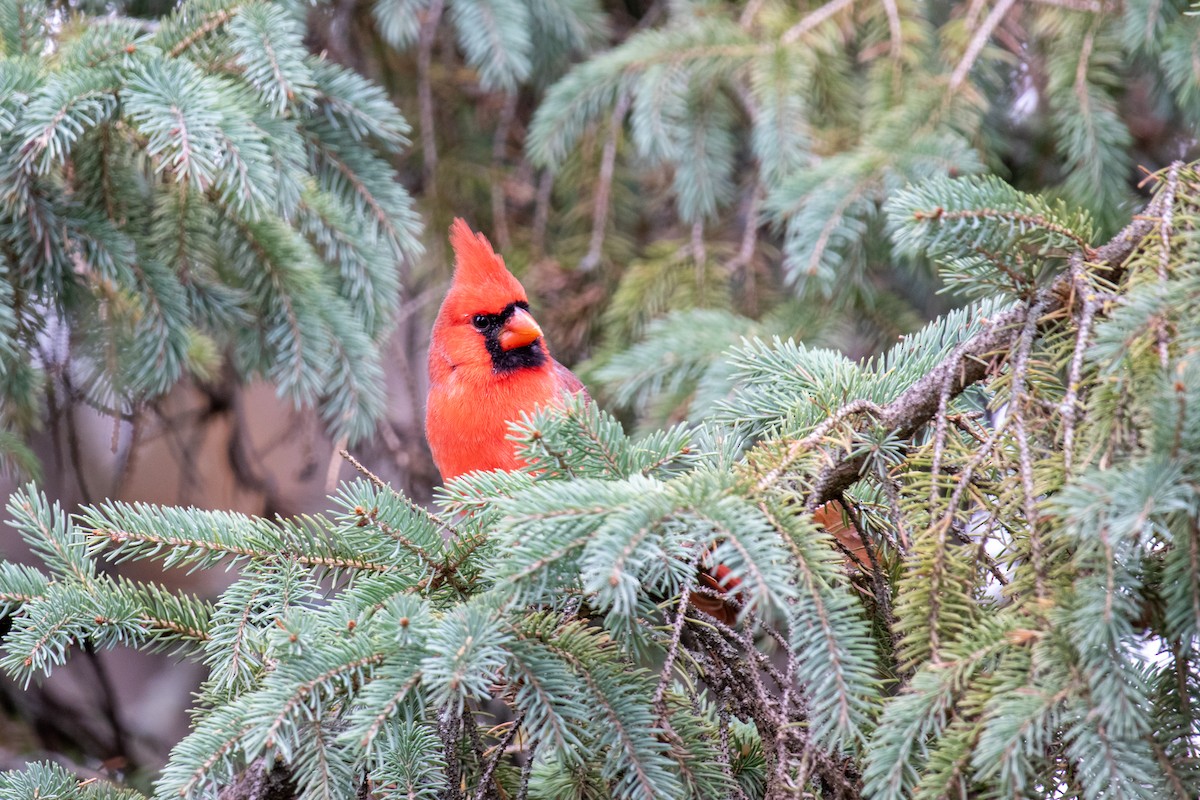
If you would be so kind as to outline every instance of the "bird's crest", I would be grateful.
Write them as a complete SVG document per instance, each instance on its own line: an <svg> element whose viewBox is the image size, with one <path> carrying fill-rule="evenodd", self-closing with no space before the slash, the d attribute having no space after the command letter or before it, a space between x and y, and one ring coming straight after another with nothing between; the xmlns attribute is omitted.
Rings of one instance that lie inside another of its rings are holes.
<svg viewBox="0 0 1200 800"><path fill-rule="evenodd" d="M452 291L460 299L476 304L476 311L493 313L514 302L527 302L527 296L521 284L507 269L501 256L496 253L487 238L471 229L467 222L457 217L450 227L450 242L455 255L455 268Z"/></svg>

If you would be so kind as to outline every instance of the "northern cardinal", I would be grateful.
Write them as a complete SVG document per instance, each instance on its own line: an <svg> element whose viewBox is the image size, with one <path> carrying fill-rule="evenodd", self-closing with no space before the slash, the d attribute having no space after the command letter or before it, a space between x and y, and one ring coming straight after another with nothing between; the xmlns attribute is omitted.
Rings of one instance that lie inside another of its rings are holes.
<svg viewBox="0 0 1200 800"><path fill-rule="evenodd" d="M463 219L455 219L450 229L450 242L456 258L453 282L434 323L428 360L430 383L427 405L426 433L434 461L445 481L472 470L514 470L523 465L509 436L509 423L520 419L522 413L559 401L563 395L586 391L576 375L552 358L540 328L530 313L526 292L482 234L476 234Z"/></svg>
<svg viewBox="0 0 1200 800"><path fill-rule="evenodd" d="M428 365L430 381L426 418L426 433L434 461L445 481L475 470L512 470L524 465L508 437L509 423L535 408L558 402L564 395L587 391L576 376L551 356L542 331L530 313L526 292L482 234L475 233L463 219L455 219L450 229L450 242L456 258L452 285L440 309L432 331ZM707 565L698 576L701 585L732 596L740 582L725 565ZM736 620L736 609L717 598L698 594L692 597L692 605L730 625ZM836 531L845 529L838 514L837 528L831 526L832 519L819 520Z"/></svg>

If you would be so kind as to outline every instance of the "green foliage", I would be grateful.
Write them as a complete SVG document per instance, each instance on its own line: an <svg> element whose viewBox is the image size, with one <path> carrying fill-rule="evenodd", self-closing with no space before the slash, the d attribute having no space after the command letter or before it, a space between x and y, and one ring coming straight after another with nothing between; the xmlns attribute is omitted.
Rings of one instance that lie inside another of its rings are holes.
<svg viewBox="0 0 1200 800"><path fill-rule="evenodd" d="M118 16L94 25L85 15L48 28L24 29L21 21L48 15L48 9L30 3L0 20L8 47L0 64L0 261L0 388L4 442L30 434L40 415L14 412L38 407L53 373L66 370L66 398L114 414L133 414L183 380L209 380L228 361L242 380L263 375L297 403L318 406L331 433L358 440L373 430L383 411L380 351L399 289L398 264L419 254L418 222L386 156L406 144L407 125L377 87L326 60L307 54L303 26L282 5L199 0L179 6L156 30ZM7 444L0 448L7 466L30 467L25 451Z"/></svg>
<svg viewBox="0 0 1200 800"><path fill-rule="evenodd" d="M209 668L193 733L178 745L157 787L158 797L206 796L259 756L282 758L305 797L355 797L358 774L409 796L433 796L456 774L471 782L493 773L504 749L488 755L470 748L482 703L505 702L542 765L530 780L532 793L591 763L595 778L614 797L712 797L731 780L713 743L717 712L686 700L697 691L699 676L681 661L673 687L643 666L676 658L670 624L647 625L646 614L674 621L677 611L639 597L638 585L652 586L663 599L694 582L698 548L718 541L717 523L728 531L714 554L747 573L746 590L799 626L813 612L788 606L797 586L835 609L824 640L809 646L817 668L833 655L846 661L830 694L847 706L823 711L829 743L861 741L868 699L874 692L862 615L826 556L814 555L820 586L803 582L786 564L780 530L764 518L745 526L746 509L701 466L711 461L684 429L630 441L613 419L579 403L565 415L541 414L521 432L539 480L510 495L478 499L497 512L449 521L365 480L343 487L335 515L273 522L232 514L115 503L89 508L72 521L31 487L11 499L13 520L45 561L48 573L6 564L3 597L21 619L2 664L11 674L28 677L62 664L85 637L96 645L172 646ZM212 607L147 586L110 579L96 568L99 559L161 559L165 567L206 568L236 562L243 572ZM569 547L557 564L531 564L522 556L584 525L609 531L578 552ZM631 539L620 523L636 518L656 533ZM611 506L611 518L585 513L599 502ZM592 447L563 461L555 456L586 442ZM323 594L319 580L333 580L333 593ZM592 614L606 615L604 625L588 624ZM531 525L549 507L554 517ZM471 493L469 481L450 488Z"/></svg>
<svg viewBox="0 0 1200 800"><path fill-rule="evenodd" d="M924 254L939 264L948 287L987 296L1004 295L1027 297L1061 269L1069 252L1089 251L1093 237L1091 220L1085 212L1069 212L1065 206L1017 191L996 177L989 176L963 180L935 179L895 195L888 203L889 217L899 251L907 255Z"/></svg>
<svg viewBox="0 0 1200 800"><path fill-rule="evenodd" d="M26 771L0 774L0 791L13 800L136 800L143 796L136 792L117 788L111 785L90 780L82 780L63 767L56 764L38 763L30 765Z"/></svg>
<svg viewBox="0 0 1200 800"><path fill-rule="evenodd" d="M456 42L467 62L477 73L481 88L490 91L514 92L526 82L541 82L562 72L574 55L588 51L605 37L607 23L593 0L449 0L376 0L373 6L373 16L385 41L393 47L404 51L418 42L422 14L430 18L435 26L444 13L453 26Z"/></svg>
<svg viewBox="0 0 1200 800"><path fill-rule="evenodd" d="M884 4L674 3L606 12L592 0L376 0L368 9L384 42L416 55L385 78L422 113L421 152L433 216L485 197L519 267L547 255L588 268L568 275L613 298L591 374L640 424L636 438L597 404L577 400L529 415L512 429L525 471L462 476L443 489L433 511L372 480L342 486L329 513L290 520L108 501L67 514L31 486L13 495L8 513L43 565L0 564L0 603L13 616L0 667L25 684L55 670L82 647L168 648L206 668L190 735L177 745L154 790L159 798L215 796L246 768L285 768L302 797L779 797L1198 797L1200 531L1200 400L1197 170L1163 172L1133 240L1102 244L1133 211L1132 168L1193 139L1198 102L1196 17L1182 3ZM101 23L38 3L0 0L0 467L33 473L26 437L44 416L48 385L111 415L133 414L182 380L263 376L296 402L317 406L332 434L362 439L383 411L381 355L401 288L417 290L418 218L391 160L408 145L409 128L383 89L305 49L304 4L189 0L156 24L112 14ZM164 569L236 568L234 583L210 602L118 576L109 563L156 560ZM6 796L134 797L133 793L39 765L0 777ZM970 299L876 357L859 357L938 312L933 264L943 285Z"/></svg>
<svg viewBox="0 0 1200 800"><path fill-rule="evenodd" d="M469 796L664 798L773 797L796 785L816 797L1194 797L1200 788L1197 754L1200 486L1200 370L1196 366L1200 173L1179 164L1157 177L1159 192L1138 222L1110 244L1093 243L1088 215L985 178L939 179L898 194L887 209L897 248L947 265L965 293L989 295L909 336L880 357L860 360L775 337L729 341L741 317L697 308L648 326L645 361L715 330L694 357L666 361L643 375L616 358L629 402L677 397L701 384L710 403L690 422L632 437L594 402L577 396L526 416L510 430L522 471L466 474L445 486L433 511L370 479L342 486L330 514L274 521L230 513L108 502L67 515L30 486L12 497L9 514L45 565L0 567L0 599L15 616L0 666L24 682L63 664L80 645L170 648L207 667L191 733L177 745L155 788L157 798L211 796L256 764L285 767L300 797L356 797L363 785L382 796L439 797L458 786ZM211 604L111 575L99 565L133 559L193 570L236 565L239 577ZM40 768L4 779L50 786L58 779ZM842 463L856 468L829 489Z"/></svg>
<svg viewBox="0 0 1200 800"><path fill-rule="evenodd" d="M552 173L558 193L550 204L559 236L550 253L564 263L603 264L611 284L624 288L627 276L649 264L686 279L687 267L662 253L689 234L700 293L712 292L706 306L750 317L737 327L750 327L792 297L823 308L824 327L841 327L840 345L863 355L950 308L932 296L942 280L985 296L996 289L964 274L991 264L1004 291L1018 290L1031 264L1050 270L1054 262L1027 256L1023 247L1056 247L1052 242L1024 243L1007 259L960 249L937 276L928 258L892 241L888 203L907 185L941 177L928 191L950 201L951 178L994 171L1021 190L1045 193L1030 209L993 201L1018 227L1075 208L1093 221L1062 220L1087 243L1113 235L1133 211L1140 164L1153 171L1191 150L1197 120L1197 20L1184 3L933 4L908 2L792 4L769 1L744 3L675 3L654 7L612 44L575 65L536 100L524 142L525 160ZM691 297L617 291L606 313L626 320L692 309ZM633 343L606 324L597 327L596 376ZM638 402L645 423L662 422L664 407ZM581 173L579 161L615 144L613 164L595 157ZM546 211L509 202L514 220ZM590 231L592 246L585 255L568 243ZM578 206L594 201L612 207L608 216ZM627 401L616 366L610 391ZM807 339L808 329L796 326L778 332Z"/></svg>

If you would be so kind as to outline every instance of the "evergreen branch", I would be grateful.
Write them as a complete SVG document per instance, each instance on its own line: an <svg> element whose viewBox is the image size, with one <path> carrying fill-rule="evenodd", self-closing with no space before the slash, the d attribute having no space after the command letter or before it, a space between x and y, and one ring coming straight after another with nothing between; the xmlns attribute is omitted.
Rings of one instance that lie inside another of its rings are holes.
<svg viewBox="0 0 1200 800"><path fill-rule="evenodd" d="M384 653L373 653L336 664L298 683L286 685L286 696L282 705L273 707L273 716L265 720L259 720L255 736L261 738L264 747L270 751L281 745L280 736L289 719L303 703L307 702L310 696L319 691L326 689L329 684L340 678L345 679L361 674L365 668L381 664L385 658ZM263 721L269 721L269 725L262 731Z"/></svg>
<svg viewBox="0 0 1200 800"><path fill-rule="evenodd" d="M156 553L165 548L172 548L176 553L165 557L169 560L173 558L182 561L203 561L218 560L227 556L237 559L250 558L262 561L270 561L282 558L289 559L308 567L332 569L349 569L373 572L388 572L393 568L388 564L350 556L318 555L301 552L281 552L264 547L237 544L232 541L168 535L147 531L140 532L101 526L93 529L91 533L95 537L106 540L121 552L125 550Z"/></svg>
<svg viewBox="0 0 1200 800"><path fill-rule="evenodd" d="M20 771L13 771L0 774L0 793L10 800L49 800L53 798L70 798L74 800L145 800L145 796L136 790L119 787L109 781L107 777L99 777L98 773L89 778L81 778L79 773L88 774L82 767L69 769L58 763L32 762Z"/></svg>
<svg viewBox="0 0 1200 800"><path fill-rule="evenodd" d="M851 5L855 0L831 0L808 14L786 31L781 38L782 44L786 46L794 45L798 41L806 34Z"/></svg>
<svg viewBox="0 0 1200 800"><path fill-rule="evenodd" d="M385 232L386 238L397 253L403 254L415 248L420 253L419 244L410 246L410 230L401 228L399 224L408 223L410 229L414 224L407 214L398 214L394 208L386 208L387 201L380 197L343 153L329 143L310 132L304 131L303 135L316 157L322 162L332 167L340 180L345 182L353 196L368 210L373 225ZM399 187L389 186L392 191L399 192Z"/></svg>
<svg viewBox="0 0 1200 800"><path fill-rule="evenodd" d="M1060 276L1050 285L1040 290L1035 300L1007 311L992 319L984 329L962 344L961 352L943 360L883 409L877 419L877 425L907 439L934 418L944 387L949 386L949 397L953 398L988 375L996 355L1011 350L1034 304L1044 307L1044 316L1051 316L1063 310L1070 295L1070 276ZM1113 283L1122 273L1123 262L1156 226L1157 215L1161 213L1161 202L1156 199L1124 229L1105 245L1088 251L1088 262L1099 267L1098 277ZM841 451L830 465L818 471L806 502L809 508L815 508L834 499L857 481L869 454Z"/></svg>
<svg viewBox="0 0 1200 800"><path fill-rule="evenodd" d="M338 454L352 465L358 472L366 477L377 489L387 492L402 503L412 512L427 519L444 532L454 538L461 538L462 534L460 530L440 515L416 503L389 485L367 468L356 458L345 449L339 449Z"/></svg>
<svg viewBox="0 0 1200 800"><path fill-rule="evenodd" d="M804 674L812 676L807 680L812 734L817 742L851 746L866 738L863 729L867 719L865 698L870 694L872 659L862 657L870 648L865 628L860 619L849 613L845 595L828 591L833 578L829 563L802 552L798 541L815 539L812 530L786 524L787 508L770 508L765 501L757 505L792 552L792 562L798 572L803 598L797 605L801 613L792 625L792 645L788 650L791 658L801 661ZM793 683L788 680L782 706L787 709L787 694ZM812 642L812 628L816 629L817 644Z"/></svg>
<svg viewBox="0 0 1200 800"><path fill-rule="evenodd" d="M993 219L1019 223L1046 230L1064 237L1074 242L1087 261L1096 261L1096 252L1089 243L1073 230L1042 215L1010 210L992 209L987 208L979 209L949 210L938 207L931 211L917 210L911 214L915 221L932 221L937 222L962 220Z"/></svg>
<svg viewBox="0 0 1200 800"><path fill-rule="evenodd" d="M926 743L949 724L977 674L988 670L1011 644L1005 618L983 625L972 641L963 643L965 650L958 657L938 665L927 665L917 672L899 696L889 703L868 746L863 781L866 794L878 800L898 800L910 796L920 762L927 757Z"/></svg>
<svg viewBox="0 0 1200 800"><path fill-rule="evenodd" d="M218 29L234 18L238 11L238 8L222 8L210 14L191 32L169 50L169 55L176 59L202 39Z"/></svg>
<svg viewBox="0 0 1200 800"><path fill-rule="evenodd" d="M382 728L392 717L403 702L422 681L423 675L418 669L401 687L383 702L378 711L369 721L359 740L359 746L364 750L370 746Z"/></svg>
<svg viewBox="0 0 1200 800"><path fill-rule="evenodd" d="M952 74L948 86L950 92L955 93L967 77L972 67L996 28L1008 14L1016 0L997 0L996 4L972 37L963 55Z"/></svg>
<svg viewBox="0 0 1200 800"><path fill-rule="evenodd" d="M197 789L220 779L213 774L221 767L230 772L229 767L242 747L245 737L256 727L242 716L227 707L212 712L198 723L191 734L173 748L172 757L156 785L158 798L174 797L187 798L195 796ZM189 768L189 760L195 763Z"/></svg>
<svg viewBox="0 0 1200 800"><path fill-rule="evenodd" d="M654 762L660 758L659 748L653 746L650 741L640 740L639 734L643 735L652 732L632 729L626 718L628 713L624 713L611 701L601 684L599 677L573 653L561 647L555 642L545 642L546 646L573 667L610 728L610 734L615 737L625 758L621 763L625 773L620 782L629 785L631 792L630 796L653 800L661 795L659 788L662 784L662 767Z"/></svg>
<svg viewBox="0 0 1200 800"><path fill-rule="evenodd" d="M0 563L0 613L10 614L26 604L43 597L49 585L49 579L39 571L31 567L5 561Z"/></svg>
<svg viewBox="0 0 1200 800"><path fill-rule="evenodd" d="M882 417L884 410L874 402L864 399L860 399L851 402L831 414L806 436L790 443L773 468L760 478L756 486L756 492L764 493L778 483L804 454L810 451L823 440L836 428L844 424L849 418L863 414L868 414L877 419Z"/></svg>
<svg viewBox="0 0 1200 800"><path fill-rule="evenodd" d="M314 81L307 61L303 39L303 30L285 9L274 5L253 3L244 7L230 26L229 31L243 78L257 89L261 99L276 117L292 106L304 107L313 103Z"/></svg>
<svg viewBox="0 0 1200 800"><path fill-rule="evenodd" d="M390 149L398 149L409 143L410 126L382 88L350 70L324 59L310 56L307 60L315 86L315 100L325 107L327 113L346 126L357 139L374 137Z"/></svg>
<svg viewBox="0 0 1200 800"><path fill-rule="evenodd" d="M117 99L109 81L98 81L89 74L59 74L47 89L31 100L22 118L22 125L17 134L24 140L19 149L21 162L26 168L41 174L47 174L67 158L73 146L88 128L95 128L108 120L117 107Z"/></svg>

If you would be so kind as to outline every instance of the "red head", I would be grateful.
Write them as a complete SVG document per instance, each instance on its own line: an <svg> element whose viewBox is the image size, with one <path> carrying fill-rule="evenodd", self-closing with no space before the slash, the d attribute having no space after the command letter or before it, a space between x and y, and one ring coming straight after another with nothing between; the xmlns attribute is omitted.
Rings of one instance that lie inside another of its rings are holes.
<svg viewBox="0 0 1200 800"><path fill-rule="evenodd" d="M507 269L501 256L495 252L486 237L473 231L463 219L456 217L450 228L450 242L455 255L455 269L452 286L442 306L439 323L447 316L459 313L467 317L476 313L500 313L508 303L527 302L527 296L521 284Z"/></svg>
<svg viewBox="0 0 1200 800"><path fill-rule="evenodd" d="M501 258L482 234L475 233L463 219L455 219L450 230L450 240L455 256L455 270L452 285L441 307L433 329L430 362L431 377L436 381L443 372L453 369L466 368L469 375L477 371L503 375L525 368L538 368L550 358L541 331L529 313L527 296L520 282L509 272Z"/></svg>

